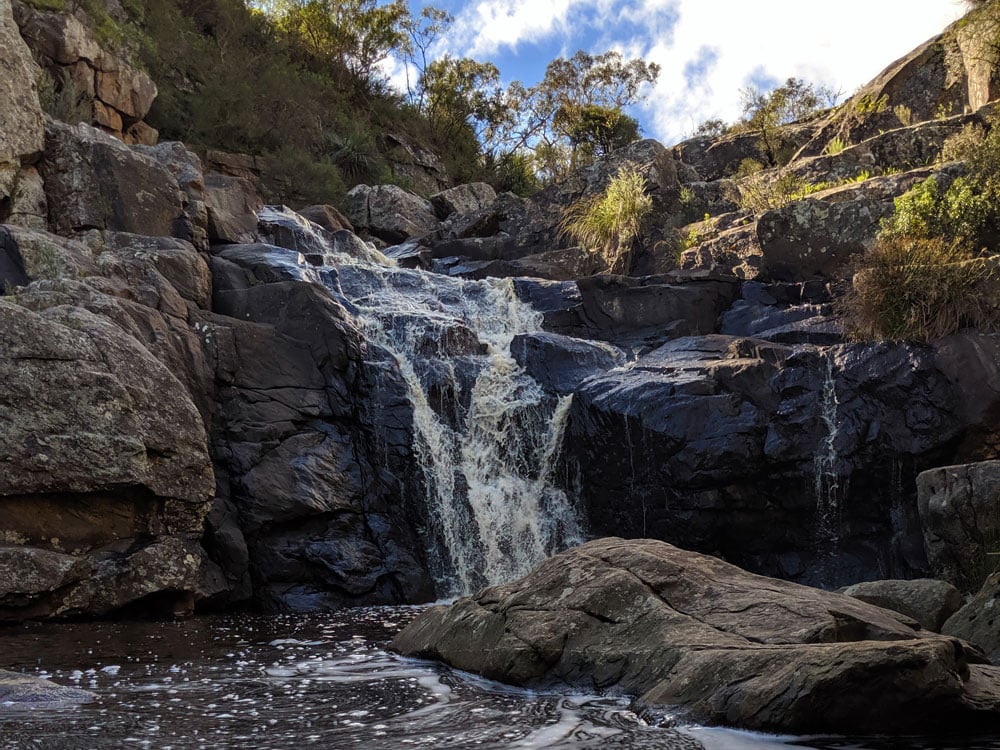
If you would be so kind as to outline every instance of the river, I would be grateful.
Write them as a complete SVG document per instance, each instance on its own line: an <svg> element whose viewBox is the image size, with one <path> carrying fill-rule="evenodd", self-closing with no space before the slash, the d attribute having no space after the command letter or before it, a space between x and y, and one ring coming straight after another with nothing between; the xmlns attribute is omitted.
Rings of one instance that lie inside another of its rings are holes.
<svg viewBox="0 0 1000 750"><path fill-rule="evenodd" d="M391 636L421 610L417 607L348 609L321 615L265 615L233 614L169 622L30 623L0 628L0 646L7 668L92 690L99 697L93 704L63 709L0 707L0 748L155 748L159 750L252 748L260 750L298 748L393 750L400 748L448 748L454 750L502 748L634 748L638 750L793 750L797 748L872 750L999 750L1000 739L938 741L891 738L783 738L690 726L654 726L632 711L627 699L513 689L435 664L401 658L385 650Z"/></svg>

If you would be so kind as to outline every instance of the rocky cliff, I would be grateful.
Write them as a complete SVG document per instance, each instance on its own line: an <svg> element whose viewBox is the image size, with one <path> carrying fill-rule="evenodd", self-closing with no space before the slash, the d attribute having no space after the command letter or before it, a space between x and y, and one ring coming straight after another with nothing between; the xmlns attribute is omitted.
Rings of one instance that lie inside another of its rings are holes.
<svg viewBox="0 0 1000 750"><path fill-rule="evenodd" d="M103 51L78 19L0 0L0 27L5 55L0 67L0 368L5 386L0 399L0 619L106 615L117 611L178 612L250 601L268 608L304 609L429 600L439 593L443 533L428 498L443 480L426 472L428 423L453 427L467 417L484 360L497 353L497 331L475 332L452 308L484 290L464 280L507 277L502 303L530 321L504 341L502 370L524 376L507 401L527 400L549 415L553 438L506 447L490 460L526 468L519 480L575 501L590 534L654 537L728 559L757 572L829 586L882 577L937 573L968 590L982 583L966 547L994 532L972 511L959 530L946 526L933 503L917 502L917 473L950 464L996 458L1000 404L1000 339L971 330L927 345L847 342L836 308L849 261L867 248L896 198L931 173L953 175L962 165L937 162L946 138L981 117L993 81L951 32L888 69L864 94L909 117L886 128L885 111L861 114L860 98L822 121L794 125L786 135L800 150L783 171L828 186L761 213L740 210L731 199L736 166L758 147L752 135L697 139L670 148L640 141L527 200L472 184L422 198L394 186L358 186L341 213L332 207L265 213L244 160L218 155L204 161L180 143L160 143L142 123L156 90L145 75ZM567 204L600 191L626 162L642 172L655 210L643 244L630 249L627 275L609 275L600 258L562 237L557 225ZM393 292L411 294L422 306L392 310L383 326L414 331L412 371L367 327L363 309L385 289L350 290L360 263L394 267ZM92 123L68 124L43 116L38 99L39 63L93 95ZM460 495L474 483L452 466L447 479ZM937 69L962 57L961 81ZM678 234L692 239L677 257L667 249ZM814 147L835 137L843 143L835 155ZM425 383L425 404L414 401L413 379ZM924 94L948 110L926 110Z"/></svg>

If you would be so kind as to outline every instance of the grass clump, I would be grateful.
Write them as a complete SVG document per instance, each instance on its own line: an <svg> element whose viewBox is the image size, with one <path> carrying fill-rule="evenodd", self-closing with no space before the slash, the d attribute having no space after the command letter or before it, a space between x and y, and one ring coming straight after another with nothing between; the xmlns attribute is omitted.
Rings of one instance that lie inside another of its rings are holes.
<svg viewBox="0 0 1000 750"><path fill-rule="evenodd" d="M624 165L610 181L605 191L582 199L569 206L563 213L559 226L559 238L570 238L592 253L600 254L604 259L609 270L622 270L627 263L628 254L641 235L643 221L652 210L652 200L646 191L647 182L634 165Z"/></svg>
<svg viewBox="0 0 1000 750"><path fill-rule="evenodd" d="M965 328L996 329L1000 324L1000 279L995 262L941 238L912 238L893 236L880 239L859 263L853 278L853 289L844 299L843 305L849 333L856 339L927 342Z"/></svg>

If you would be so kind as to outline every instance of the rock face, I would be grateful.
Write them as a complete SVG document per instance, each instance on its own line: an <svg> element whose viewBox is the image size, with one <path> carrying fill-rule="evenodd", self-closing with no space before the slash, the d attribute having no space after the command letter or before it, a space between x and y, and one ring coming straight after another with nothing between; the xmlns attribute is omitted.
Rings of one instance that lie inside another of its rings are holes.
<svg viewBox="0 0 1000 750"><path fill-rule="evenodd" d="M875 345L834 346L824 352L714 334L673 340L640 357L632 367L590 377L576 389L563 449L594 533L659 538L722 556L753 571L830 587L876 577L888 570L902 577L927 570L912 484L893 480L908 473L903 467L932 465L963 428L955 413L956 395L928 351L905 346ZM824 515L832 502L838 510L832 518Z"/></svg>
<svg viewBox="0 0 1000 750"><path fill-rule="evenodd" d="M6 221L13 211L22 166L32 163L42 151L44 141L44 117L38 100L36 83L38 69L22 39L13 18L10 0L0 0L0 46L4 51L3 59L0 63L0 221Z"/></svg>
<svg viewBox="0 0 1000 750"><path fill-rule="evenodd" d="M90 102L93 111L90 123L131 144L156 144L157 132L143 121L158 93L156 85L148 75L120 57L103 49L91 29L73 13L44 11L20 0L15 0L15 14L21 35L35 55L43 63L58 89L68 89L76 96Z"/></svg>
<svg viewBox="0 0 1000 750"><path fill-rule="evenodd" d="M216 357L219 386L219 424L213 438L218 492L206 529L237 599L250 594L250 584L258 602L271 609L309 610L363 603L380 604L426 600L434 595L420 555L422 547L413 530L417 521L398 498L406 461L413 462L405 435L397 447L387 424L376 429L375 412L383 421L394 409L380 409L379 399L397 400L397 412L406 401L384 385L378 395L373 391L376 374L364 368L361 335L343 307L309 279L307 267L298 252L262 245L233 245L213 257L215 315L205 328ZM405 409L399 420L411 420Z"/></svg>
<svg viewBox="0 0 1000 750"><path fill-rule="evenodd" d="M156 606L188 609L202 586L203 553L198 543L214 486L204 426L183 385L133 338L107 319L80 307L55 306L37 313L2 299L0 304L3 344L0 371L7 386L0 400L0 447L4 468L0 482L0 526L6 546L0 558L5 583L0 600L0 619L75 614L103 614L169 591Z"/></svg>
<svg viewBox="0 0 1000 750"><path fill-rule="evenodd" d="M97 698L94 694L77 688L65 687L44 679L0 669L0 704L10 703L19 707L42 706L67 706L91 702Z"/></svg>
<svg viewBox="0 0 1000 750"><path fill-rule="evenodd" d="M70 126L50 120L46 129L46 144L42 170L49 207L50 225L56 233L65 234L93 229L106 229L144 235L193 238L193 229L185 213L186 200L175 177L157 160L129 148L120 141L85 124Z"/></svg>
<svg viewBox="0 0 1000 750"><path fill-rule="evenodd" d="M348 192L346 213L355 227L366 230L376 237L390 243L398 243L413 237L420 237L435 231L438 226L437 216L431 203L394 185L383 185L375 186L359 185Z"/></svg>
<svg viewBox="0 0 1000 750"><path fill-rule="evenodd" d="M946 620L963 607L964 600L959 590L947 582L930 579L916 580L885 580L859 583L846 588L842 593L865 602L906 615L919 622L923 628L932 632L940 632Z"/></svg>
<svg viewBox="0 0 1000 750"><path fill-rule="evenodd" d="M1000 572L995 572L987 577L982 587L969 602L946 621L942 628L942 633L965 639L985 652L994 664L1000 663L1000 630L998 620L1000 607Z"/></svg>
<svg viewBox="0 0 1000 750"><path fill-rule="evenodd" d="M697 722L782 732L940 731L943 726L991 726L1000 723L1000 672L982 664L982 655L956 639L922 634L910 619L844 596L751 575L720 561L649 540L601 539L549 559L527 577L427 611L396 637L391 647L407 656L441 659L458 668L517 685L565 684L582 690L619 691L640 697L643 703L666 706Z"/></svg>
<svg viewBox="0 0 1000 750"><path fill-rule="evenodd" d="M976 591L988 574L997 569L1000 559L991 554L1000 551L1000 514L996 511L1000 504L1000 460L937 468L922 473L917 477L918 504L930 564L935 573L965 591Z"/></svg>

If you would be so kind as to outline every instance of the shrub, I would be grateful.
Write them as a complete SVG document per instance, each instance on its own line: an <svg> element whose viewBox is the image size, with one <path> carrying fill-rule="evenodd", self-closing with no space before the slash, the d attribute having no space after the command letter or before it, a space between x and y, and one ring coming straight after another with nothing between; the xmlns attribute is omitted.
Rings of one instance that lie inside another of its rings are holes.
<svg viewBox="0 0 1000 750"><path fill-rule="evenodd" d="M893 107L893 112L902 126L907 127L911 126L913 120L912 111L907 105L900 104Z"/></svg>
<svg viewBox="0 0 1000 750"><path fill-rule="evenodd" d="M589 251L603 256L610 270L619 270L625 263L628 252L640 236L643 221L652 209L652 200L646 191L646 180L633 165L627 164L621 167L604 192L584 198L571 205L564 211L559 226L559 237L570 237Z"/></svg>
<svg viewBox="0 0 1000 750"><path fill-rule="evenodd" d="M38 96L41 107L51 118L70 124L75 124L81 122L90 123L92 118L92 99L86 92L81 90L68 75L61 76L61 81L57 82L50 72L42 68L37 78Z"/></svg>
<svg viewBox="0 0 1000 750"><path fill-rule="evenodd" d="M824 151L825 155L836 155L841 153L848 146L841 136L836 136L828 143Z"/></svg>
<svg viewBox="0 0 1000 750"><path fill-rule="evenodd" d="M905 340L923 342L951 334L965 327L992 330L1000 329L1000 309L997 296L1000 291L1000 278L995 260L976 256L967 249L939 238L913 239L902 237L883 237L859 260L853 276L853 287L842 303L849 334L860 340Z"/></svg>
<svg viewBox="0 0 1000 750"><path fill-rule="evenodd" d="M984 233L994 208L988 195L977 189L970 177L958 177L943 191L937 179L932 175L905 194L895 199L895 213L883 222L879 237L921 239L941 238L970 250L981 248Z"/></svg>
<svg viewBox="0 0 1000 750"><path fill-rule="evenodd" d="M793 173L779 170L775 173L766 171L761 163L751 159L745 159L740 165L733 184L726 192L726 197L739 205L741 209L758 215L774 208L779 208L794 200L805 196L810 192L807 184Z"/></svg>
<svg viewBox="0 0 1000 750"><path fill-rule="evenodd" d="M986 139L986 131L984 127L972 121L964 125L960 131L947 137L941 147L941 161L964 161L975 154Z"/></svg>

